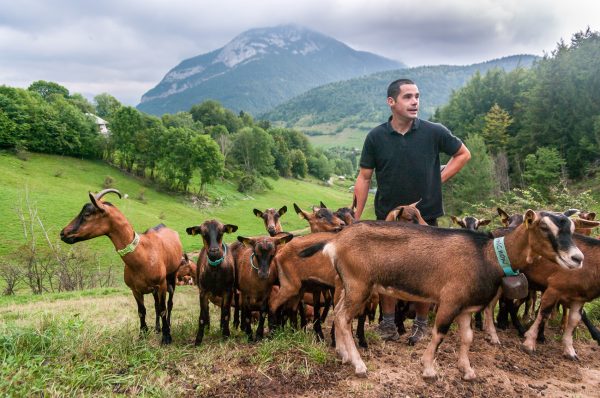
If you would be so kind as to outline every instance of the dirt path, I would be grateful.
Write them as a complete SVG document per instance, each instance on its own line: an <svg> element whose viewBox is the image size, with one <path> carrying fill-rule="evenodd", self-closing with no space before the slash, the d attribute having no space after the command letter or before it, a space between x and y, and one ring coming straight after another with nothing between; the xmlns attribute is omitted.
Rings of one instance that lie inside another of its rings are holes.
<svg viewBox="0 0 600 398"><path fill-rule="evenodd" d="M339 361L319 369L313 369L310 379L298 374L284 375L274 365L264 374L258 374L242 360L239 365L241 372L239 376L204 392L206 396L259 396L331 397L494 397L533 396L556 397L600 397L600 348L593 342L575 341L575 347L581 361L575 362L562 358L561 342L554 338L554 330L547 330L548 341L538 346L538 351L533 355L529 355L520 350L520 340L513 329L506 332L498 331L503 346L497 348L485 341L483 332L476 332L470 355L471 362L478 376L475 382L463 382L456 366L458 344L458 337L454 332L442 343L435 364L439 374L437 381L427 382L421 378L422 368L419 361L427 343L422 342L411 348L402 341L398 343L372 342L370 348L361 352L369 370L367 379L356 378L350 365L342 365Z"/></svg>

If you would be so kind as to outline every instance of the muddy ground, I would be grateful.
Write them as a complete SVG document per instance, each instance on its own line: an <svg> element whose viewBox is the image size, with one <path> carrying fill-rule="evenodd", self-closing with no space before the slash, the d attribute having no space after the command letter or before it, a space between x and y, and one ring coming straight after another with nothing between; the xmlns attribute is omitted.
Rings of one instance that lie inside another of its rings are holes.
<svg viewBox="0 0 600 398"><path fill-rule="evenodd" d="M405 343L406 336L399 342L384 342L371 338L369 349L359 349L368 367L367 379L354 377L352 367L337 360L312 368L309 376L292 372L283 373L276 362L264 372L258 372L247 357L241 357L235 365L237 375L228 377L219 382L213 378L210 389L201 389L200 396L237 397L273 397L277 396L298 397L507 397L519 396L568 397L600 397L600 348L594 341L577 339L574 345L580 360L576 362L562 358L562 347L556 330L547 329L547 342L539 345L535 354L530 355L520 350L521 341L514 330L498 331L502 346L493 346L484 339L484 333L476 331L470 354L471 363L477 374L477 380L472 382L463 381L457 367L458 334L452 331L440 347L436 361L438 376L436 381L424 381L421 376L420 358L428 341L421 342L412 348ZM213 370L216 378L221 373L218 364ZM191 389L190 396L197 396L200 391Z"/></svg>

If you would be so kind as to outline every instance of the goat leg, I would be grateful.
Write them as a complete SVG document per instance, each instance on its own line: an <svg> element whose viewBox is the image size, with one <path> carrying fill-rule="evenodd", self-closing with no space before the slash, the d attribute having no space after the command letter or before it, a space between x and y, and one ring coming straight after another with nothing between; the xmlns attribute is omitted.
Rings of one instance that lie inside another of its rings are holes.
<svg viewBox="0 0 600 398"><path fill-rule="evenodd" d="M579 360L575 350L573 346L573 332L575 328L581 319L581 310L584 304L580 302L575 302L571 304L568 313L568 321L563 334L563 342L564 348L563 355L568 358L572 360ZM566 310L567 309L566 304L563 304L563 309Z"/></svg>
<svg viewBox="0 0 600 398"><path fill-rule="evenodd" d="M368 348L368 344L365 335L365 325L367 317L367 309L365 308L362 313L358 318L357 329L356 333L358 338L359 346L363 348Z"/></svg>
<svg viewBox="0 0 600 398"><path fill-rule="evenodd" d="M155 331L157 334L161 332L160 319L160 311L161 313L160 305L160 301L159 297L158 290L155 288L152 293L153 295L155 306Z"/></svg>
<svg viewBox="0 0 600 398"><path fill-rule="evenodd" d="M226 338L230 336L229 322L230 316L232 296L232 292L224 292L222 300L220 326L223 338Z"/></svg>
<svg viewBox="0 0 600 398"><path fill-rule="evenodd" d="M158 292L159 300L160 315L162 322L162 337L161 344L166 345L170 344L172 342L172 338L170 332L170 323L168 322L167 309L167 291L166 280L159 293Z"/></svg>
<svg viewBox="0 0 600 398"><path fill-rule="evenodd" d="M313 289L313 302L314 312L313 329L319 341L324 341L324 337L321 326L320 308L321 294L322 293L321 289Z"/></svg>
<svg viewBox="0 0 600 398"><path fill-rule="evenodd" d="M145 320L146 313L146 309L144 305L144 301L143 294L140 293L135 291L132 291L138 307L138 314L140 321L140 336L147 333L148 331L148 327Z"/></svg>
<svg viewBox="0 0 600 398"><path fill-rule="evenodd" d="M587 316L586 312L585 311L582 306L581 313L581 318L588 329L593 339L600 345L600 332L593 324Z"/></svg>
<svg viewBox="0 0 600 398"><path fill-rule="evenodd" d="M483 324L482 315L482 311L477 311L474 316L475 320L475 326L478 330L483 331Z"/></svg>
<svg viewBox="0 0 600 398"><path fill-rule="evenodd" d="M166 276L168 296L167 309L167 320L170 326L171 322L171 314L173 306L173 298L176 285L176 272L170 274Z"/></svg>
<svg viewBox="0 0 600 398"><path fill-rule="evenodd" d="M208 299L208 295L202 290L199 296L200 307L200 311L198 323L198 329L195 341L195 345L197 346L201 344L203 339L205 326L209 317Z"/></svg>

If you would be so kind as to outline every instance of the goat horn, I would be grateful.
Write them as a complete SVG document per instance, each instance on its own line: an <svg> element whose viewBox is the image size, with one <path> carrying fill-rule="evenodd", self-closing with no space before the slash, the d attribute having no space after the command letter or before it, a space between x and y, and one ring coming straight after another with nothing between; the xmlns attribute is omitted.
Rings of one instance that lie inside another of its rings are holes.
<svg viewBox="0 0 600 398"><path fill-rule="evenodd" d="M102 197L108 193L115 193L120 197L118 198L122 198L122 197L121 193L118 190L110 188L109 189L105 189L101 191L95 195L94 196L96 200L100 200Z"/></svg>

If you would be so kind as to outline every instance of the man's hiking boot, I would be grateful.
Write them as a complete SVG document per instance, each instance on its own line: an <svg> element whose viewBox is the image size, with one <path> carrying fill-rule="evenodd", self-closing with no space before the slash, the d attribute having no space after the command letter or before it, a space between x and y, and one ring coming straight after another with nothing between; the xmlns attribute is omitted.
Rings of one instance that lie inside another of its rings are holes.
<svg viewBox="0 0 600 398"><path fill-rule="evenodd" d="M408 344L410 345L414 345L424 337L426 336L427 332L427 323L425 322L420 322L416 320L413 323L411 333L409 337L408 338Z"/></svg>
<svg viewBox="0 0 600 398"><path fill-rule="evenodd" d="M392 322L382 322L378 325L377 331L381 339L385 341L400 341L400 336L397 330L396 325Z"/></svg>

